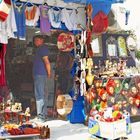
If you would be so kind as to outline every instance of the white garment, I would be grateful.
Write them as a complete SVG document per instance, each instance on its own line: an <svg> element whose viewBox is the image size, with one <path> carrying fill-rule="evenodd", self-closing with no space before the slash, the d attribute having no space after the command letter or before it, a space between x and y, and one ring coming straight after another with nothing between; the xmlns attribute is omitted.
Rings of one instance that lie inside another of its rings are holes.
<svg viewBox="0 0 140 140"><path fill-rule="evenodd" d="M64 24L65 22L65 25L68 29L69 31L76 30L77 30L77 24L78 26L77 21L77 17L76 10L75 9L71 10L69 10L65 8L62 10L62 16L61 20Z"/></svg>
<svg viewBox="0 0 140 140"><path fill-rule="evenodd" d="M11 4L11 7L10 12L5 22L1 22L0 20L0 43L7 44L8 44L8 39L10 38L14 38L14 32L18 31L17 30L17 28L16 24L14 11L12 2Z"/></svg>
<svg viewBox="0 0 140 140"><path fill-rule="evenodd" d="M49 19L51 23L51 26L55 28L61 28L61 9L56 10L52 8L51 9L50 8L48 12L49 16Z"/></svg>
<svg viewBox="0 0 140 140"><path fill-rule="evenodd" d="M125 16L125 8L121 5L123 4L113 4L111 8L112 11L114 15L114 18L116 22L115 24L110 27L114 27L117 28L118 30L125 29L126 28L125 21L126 17Z"/></svg>
<svg viewBox="0 0 140 140"><path fill-rule="evenodd" d="M37 26L37 21L39 20L40 12L38 7L36 5L36 10L34 19L28 20L27 18L26 21L26 25L29 26L35 26L33 27ZM32 9L33 11L33 9L35 5L34 5L30 7L28 6L26 6L25 11L26 13L26 9L29 13Z"/></svg>
<svg viewBox="0 0 140 140"><path fill-rule="evenodd" d="M77 11L77 24L81 24L84 29L86 28L86 16L85 9L83 8L78 8ZM80 28L79 30L81 30Z"/></svg>

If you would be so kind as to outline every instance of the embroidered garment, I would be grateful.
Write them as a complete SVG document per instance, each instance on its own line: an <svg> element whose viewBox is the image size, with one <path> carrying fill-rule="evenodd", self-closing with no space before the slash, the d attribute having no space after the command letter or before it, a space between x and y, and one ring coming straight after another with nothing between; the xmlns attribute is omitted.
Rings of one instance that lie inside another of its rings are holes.
<svg viewBox="0 0 140 140"><path fill-rule="evenodd" d="M25 25L26 27L25 22L25 11L24 13L25 9L25 8L23 4L19 3L16 2L14 5L14 9L16 21L17 28L17 32L15 32L15 37L20 39L22 39L20 40L25 39L26 33L26 29Z"/></svg>
<svg viewBox="0 0 140 140"><path fill-rule="evenodd" d="M39 6L40 12L40 29L41 33L49 33L51 28L51 24L49 20L48 11L49 10L48 6L44 5L40 5L42 6Z"/></svg>
<svg viewBox="0 0 140 140"><path fill-rule="evenodd" d="M48 12L49 16L49 19L51 23L51 26L55 28L61 28L61 9L56 10L52 8L51 9L50 8Z"/></svg>
<svg viewBox="0 0 140 140"><path fill-rule="evenodd" d="M30 7L28 6L26 6L25 11L26 25L29 26L36 26L37 24L38 19L39 21L39 14L40 16L39 8L36 6L34 5Z"/></svg>
<svg viewBox="0 0 140 140"><path fill-rule="evenodd" d="M76 30L77 30L77 17L76 10L74 9L71 10L70 8L70 10L65 8L62 10L62 19L61 20L64 24L65 22L65 25L69 31Z"/></svg>

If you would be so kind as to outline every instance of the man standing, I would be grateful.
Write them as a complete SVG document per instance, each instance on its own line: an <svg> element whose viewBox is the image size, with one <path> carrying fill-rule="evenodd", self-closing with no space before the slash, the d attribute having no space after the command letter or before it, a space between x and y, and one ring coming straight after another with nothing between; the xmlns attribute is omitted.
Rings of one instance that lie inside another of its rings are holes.
<svg viewBox="0 0 140 140"><path fill-rule="evenodd" d="M37 115L38 120L43 122L45 121L47 112L44 111L46 110L45 107L46 107L45 104L46 101L45 100L46 91L47 87L46 86L48 77L49 78L51 78L51 67L48 56L48 49L44 44L44 40L43 36L39 35L38 35L34 37L34 43L37 49L36 50L33 66L33 71L34 85L34 89L36 101Z"/></svg>

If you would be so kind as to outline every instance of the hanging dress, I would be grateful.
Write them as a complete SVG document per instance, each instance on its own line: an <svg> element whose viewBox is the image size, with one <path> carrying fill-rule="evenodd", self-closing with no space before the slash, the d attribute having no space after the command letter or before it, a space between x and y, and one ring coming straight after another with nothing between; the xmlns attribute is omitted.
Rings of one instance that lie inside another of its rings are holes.
<svg viewBox="0 0 140 140"><path fill-rule="evenodd" d="M26 31L25 16L25 6L23 4L19 3L15 3L14 6L14 10L16 21L17 28L17 32L14 33L16 38L18 38L22 40L25 40L26 35Z"/></svg>
<svg viewBox="0 0 140 140"><path fill-rule="evenodd" d="M48 15L49 13L49 17L51 24L51 26L55 28L61 28L61 9L57 9L51 8L50 10L49 8Z"/></svg>
<svg viewBox="0 0 140 140"><path fill-rule="evenodd" d="M39 14L40 16L39 9L36 5L34 5L29 7L28 4L25 9L26 25L29 26L36 26L37 24L38 19L39 21Z"/></svg>
<svg viewBox="0 0 140 140"><path fill-rule="evenodd" d="M40 32L43 33L49 33L51 28L51 24L49 20L48 11L49 10L48 6L44 5L40 5L42 6L39 6L40 10Z"/></svg>

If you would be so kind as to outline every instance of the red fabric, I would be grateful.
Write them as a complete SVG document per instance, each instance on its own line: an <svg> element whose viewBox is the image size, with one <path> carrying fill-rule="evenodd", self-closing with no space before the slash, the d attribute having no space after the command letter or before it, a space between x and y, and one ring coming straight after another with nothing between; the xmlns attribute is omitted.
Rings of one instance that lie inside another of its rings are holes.
<svg viewBox="0 0 140 140"><path fill-rule="evenodd" d="M0 20L5 21L8 15L8 14L2 11L0 11Z"/></svg>
<svg viewBox="0 0 140 140"><path fill-rule="evenodd" d="M95 16L92 21L93 25L93 27L92 32L96 34L100 34L106 31L108 26L108 18L106 14L101 11L99 11Z"/></svg>
<svg viewBox="0 0 140 140"><path fill-rule="evenodd" d="M58 44L58 49L61 51L71 51L74 47L74 36L71 34L65 33L61 33L58 37L57 46Z"/></svg>
<svg viewBox="0 0 140 140"><path fill-rule="evenodd" d="M87 37L86 41L88 54L89 57L93 57L93 52L91 46L90 42L91 44L92 34L90 30L87 30Z"/></svg>
<svg viewBox="0 0 140 140"><path fill-rule="evenodd" d="M5 44L0 44L2 45L0 49L0 86L5 86L6 85L5 72L5 57L7 45Z"/></svg>
<svg viewBox="0 0 140 140"><path fill-rule="evenodd" d="M5 21L7 18L11 8L11 0L2 0L0 4L0 21Z"/></svg>
<svg viewBox="0 0 140 140"><path fill-rule="evenodd" d="M11 5L11 0L4 0L5 3Z"/></svg>

